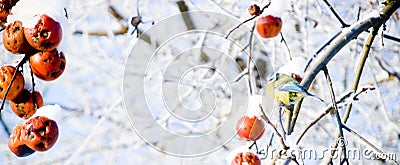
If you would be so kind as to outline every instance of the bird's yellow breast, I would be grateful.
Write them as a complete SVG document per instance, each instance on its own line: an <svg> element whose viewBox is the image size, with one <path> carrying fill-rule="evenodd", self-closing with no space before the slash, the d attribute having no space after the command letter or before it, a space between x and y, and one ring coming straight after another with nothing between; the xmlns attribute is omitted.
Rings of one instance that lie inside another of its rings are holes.
<svg viewBox="0 0 400 165"><path fill-rule="evenodd" d="M305 94L297 92L292 92L276 90L271 90L274 92L268 92L269 96L275 100L277 102L282 103L286 105L288 105L293 102L297 101L305 97Z"/></svg>

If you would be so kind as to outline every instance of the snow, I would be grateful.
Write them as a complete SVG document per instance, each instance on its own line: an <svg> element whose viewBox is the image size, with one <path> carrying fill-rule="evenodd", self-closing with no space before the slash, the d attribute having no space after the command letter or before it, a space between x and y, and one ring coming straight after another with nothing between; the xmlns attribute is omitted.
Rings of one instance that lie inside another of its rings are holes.
<svg viewBox="0 0 400 165"><path fill-rule="evenodd" d="M260 109L259 105L262 105L262 101L263 97L262 95L251 95L249 99L248 105L248 109L249 109L246 115L247 116L251 117L254 116L260 117L261 115Z"/></svg>
<svg viewBox="0 0 400 165"><path fill-rule="evenodd" d="M272 15L276 17L282 17L282 16L290 6L290 0L271 0L271 5L264 11L266 12L262 14L265 15ZM262 7L264 6L260 4L260 7ZM266 2L265 0L264 2Z"/></svg>
<svg viewBox="0 0 400 165"><path fill-rule="evenodd" d="M279 73L288 74L286 75L291 75L293 73L301 76L302 78L304 75L304 64L308 63L307 62L304 58L298 57L295 58L283 65L278 68L277 71Z"/></svg>
<svg viewBox="0 0 400 165"><path fill-rule="evenodd" d="M30 118L33 118L37 116L44 116L57 122L57 121L61 121L63 117L62 110L60 106L58 105L47 105L37 109L36 113Z"/></svg>
<svg viewBox="0 0 400 165"><path fill-rule="evenodd" d="M247 146L244 146L236 148L228 153L226 157L227 164L230 164L234 158L235 158L238 153L242 153L251 152L251 151Z"/></svg>
<svg viewBox="0 0 400 165"><path fill-rule="evenodd" d="M24 23L23 24L24 27L32 28L37 22L37 21L40 17L40 15L45 14L49 16L58 22L62 23L62 27L67 27L65 13L59 11L64 11L64 7L65 8L68 6L69 2L68 0L59 0L55 1L41 0L19 0L19 2L12 9L12 14L8 17L7 18L7 22L14 22L15 20L19 20Z"/></svg>

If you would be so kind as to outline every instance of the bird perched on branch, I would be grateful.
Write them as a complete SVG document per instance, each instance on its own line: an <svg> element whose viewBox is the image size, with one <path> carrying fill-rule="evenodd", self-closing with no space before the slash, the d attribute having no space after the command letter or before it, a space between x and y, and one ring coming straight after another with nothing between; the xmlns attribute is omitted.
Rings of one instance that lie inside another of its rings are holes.
<svg viewBox="0 0 400 165"><path fill-rule="evenodd" d="M276 73L270 78L266 88L268 95L276 101L285 105L289 105L294 103L299 100L307 96L310 96L319 100L325 103L322 99L310 93L302 86L299 83L295 78L289 75L280 73Z"/></svg>

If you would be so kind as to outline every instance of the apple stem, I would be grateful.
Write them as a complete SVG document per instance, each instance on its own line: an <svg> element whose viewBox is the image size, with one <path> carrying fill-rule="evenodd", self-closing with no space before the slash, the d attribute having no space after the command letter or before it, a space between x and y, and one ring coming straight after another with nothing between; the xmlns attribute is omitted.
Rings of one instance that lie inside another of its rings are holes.
<svg viewBox="0 0 400 165"><path fill-rule="evenodd" d="M1 26L0 32L4 31L6 28L6 26Z"/></svg>
<svg viewBox="0 0 400 165"><path fill-rule="evenodd" d="M35 90L35 84L34 77L32 69L31 63L29 62L29 64L31 79L32 87L32 91L31 91L34 107L36 110L38 107L35 92L34 94ZM28 59L28 61L29 61L31 60Z"/></svg>
<svg viewBox="0 0 400 165"><path fill-rule="evenodd" d="M227 39L233 31L237 30L239 28L244 24L254 19L263 13L264 10L270 6L271 2L270 0L269 3L263 7L260 11L259 15L255 15L250 18L247 19L239 24L235 27L229 31L230 32L226 35L225 39Z"/></svg>
<svg viewBox="0 0 400 165"><path fill-rule="evenodd" d="M16 78L17 73L19 69L20 68L21 68L24 63L28 60L30 55L26 54L22 60L17 64L15 72L14 72L11 80L10 83L7 88L4 95L0 108L0 113L4 108L4 106L6 98L13 83Z"/></svg>

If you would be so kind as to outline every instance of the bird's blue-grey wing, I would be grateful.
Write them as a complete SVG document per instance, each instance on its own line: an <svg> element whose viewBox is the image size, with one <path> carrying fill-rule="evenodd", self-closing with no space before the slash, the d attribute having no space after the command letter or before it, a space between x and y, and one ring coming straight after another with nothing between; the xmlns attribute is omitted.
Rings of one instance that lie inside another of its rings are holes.
<svg viewBox="0 0 400 165"><path fill-rule="evenodd" d="M297 84L295 83L287 83L283 84L275 86L275 90L276 89L280 91L296 92L304 93L305 92L303 88Z"/></svg>

